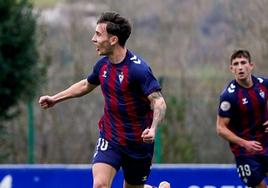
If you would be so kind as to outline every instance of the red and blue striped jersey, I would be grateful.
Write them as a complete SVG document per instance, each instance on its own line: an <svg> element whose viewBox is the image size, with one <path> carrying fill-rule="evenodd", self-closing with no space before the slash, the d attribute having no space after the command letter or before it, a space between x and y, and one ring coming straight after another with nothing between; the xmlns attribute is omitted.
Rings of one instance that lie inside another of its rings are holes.
<svg viewBox="0 0 268 188"><path fill-rule="evenodd" d="M230 130L238 136L246 140L253 140L257 141L261 143L264 149L260 154L268 154L268 134L264 132L263 123L268 120L267 99L268 101L268 79L252 76L253 86L249 88L245 88L239 85L235 80L231 81L227 87L225 88L220 97L220 104L218 110L218 115L222 117L226 117L230 118L230 123L228 127ZM246 155L251 155L244 148L237 145L233 143L230 143L230 147L235 156Z"/></svg>
<svg viewBox="0 0 268 188"><path fill-rule="evenodd" d="M126 153L139 157L139 155L143 155L144 147L152 149L153 145L144 144L142 140L141 135L144 129L151 126L153 116L153 112L150 106L150 102L147 97L149 95L153 92L161 90L160 86L157 80L154 76L150 68L140 57L129 51L127 51L126 56L122 62L118 64L112 64L106 56L97 61L92 73L88 75L87 79L89 83L96 85L100 85L104 98L105 105L104 106L104 113L99 122L100 136L113 144L123 146Z"/></svg>

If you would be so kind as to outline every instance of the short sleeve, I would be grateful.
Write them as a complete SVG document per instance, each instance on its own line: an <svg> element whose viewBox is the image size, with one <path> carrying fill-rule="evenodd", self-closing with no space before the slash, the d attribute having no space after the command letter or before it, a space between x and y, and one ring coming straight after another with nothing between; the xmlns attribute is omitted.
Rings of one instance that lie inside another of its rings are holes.
<svg viewBox="0 0 268 188"><path fill-rule="evenodd" d="M231 118L233 113L233 105L234 107L231 97L227 94L229 93L225 92L220 96L220 100L218 110L218 115L222 117L226 117Z"/></svg>
<svg viewBox="0 0 268 188"><path fill-rule="evenodd" d="M99 60L95 65L93 68L93 69L92 73L88 75L87 80L90 84L96 85L100 85L99 74L102 63L101 64L102 60Z"/></svg>
<svg viewBox="0 0 268 188"><path fill-rule="evenodd" d="M136 81L140 84L141 89L144 94L145 95L147 96L151 94L152 92L156 91L160 91L161 89L161 87L159 83L153 74L149 66L144 66L143 69L137 69L136 73L135 74Z"/></svg>
<svg viewBox="0 0 268 188"><path fill-rule="evenodd" d="M268 78L263 78L265 87L266 87L267 90L268 88Z"/></svg>

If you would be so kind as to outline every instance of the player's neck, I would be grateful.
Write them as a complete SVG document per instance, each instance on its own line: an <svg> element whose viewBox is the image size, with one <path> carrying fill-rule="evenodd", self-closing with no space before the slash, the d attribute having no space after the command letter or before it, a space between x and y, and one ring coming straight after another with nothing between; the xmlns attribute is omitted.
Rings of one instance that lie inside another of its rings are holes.
<svg viewBox="0 0 268 188"><path fill-rule="evenodd" d="M249 88L253 86L253 81L251 76L245 79L236 79L237 83L241 86L245 88Z"/></svg>
<svg viewBox="0 0 268 188"><path fill-rule="evenodd" d="M117 64L121 63L124 59L126 55L127 49L124 47L118 46L117 48L116 46L112 54L110 56L109 54L109 59L111 63L116 64Z"/></svg>

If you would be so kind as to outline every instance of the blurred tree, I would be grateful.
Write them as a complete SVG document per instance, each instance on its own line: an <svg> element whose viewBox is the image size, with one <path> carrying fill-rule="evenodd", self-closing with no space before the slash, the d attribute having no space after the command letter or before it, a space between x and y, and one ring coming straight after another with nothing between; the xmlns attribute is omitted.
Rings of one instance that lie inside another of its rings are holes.
<svg viewBox="0 0 268 188"><path fill-rule="evenodd" d="M40 75L41 68L37 63L38 53L37 53L35 36L36 24L36 15L33 14L32 5L26 0L0 0L0 13L1 11L0 20L0 68L1 72L0 77L0 96L1 100L0 105L0 121L9 119L14 116L16 111L11 107L16 107L17 103L22 99L27 100L34 96Z"/></svg>
<svg viewBox="0 0 268 188"><path fill-rule="evenodd" d="M32 4L27 1L29 0L0 0L0 61L0 106L0 161L2 162L7 160L10 152L11 152L11 148L8 143L12 136L6 129L4 122L13 118L19 113L18 107L19 101L27 102L32 100L33 98L44 69L38 63L37 43L35 35L36 29L37 14L34 14Z"/></svg>

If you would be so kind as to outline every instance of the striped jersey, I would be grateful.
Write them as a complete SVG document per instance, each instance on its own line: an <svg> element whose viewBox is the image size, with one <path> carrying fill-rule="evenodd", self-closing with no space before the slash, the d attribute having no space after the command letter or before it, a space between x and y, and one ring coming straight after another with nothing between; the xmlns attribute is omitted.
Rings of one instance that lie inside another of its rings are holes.
<svg viewBox="0 0 268 188"><path fill-rule="evenodd" d="M257 141L261 143L264 149L260 154L268 154L268 133L264 132L265 128L263 127L263 123L268 120L267 99L268 101L268 79L252 76L253 86L249 88L245 88L239 85L235 80L231 81L227 87L225 88L220 97L220 104L218 110L218 116L230 118L230 123L228 127L230 130L238 136L246 140L253 140ZM230 143L230 147L235 156L246 155L251 155L244 148L237 145L233 143Z"/></svg>
<svg viewBox="0 0 268 188"><path fill-rule="evenodd" d="M100 85L104 99L105 104L104 107L104 113L99 122L100 137L107 140L111 143L123 149L125 153L135 157L143 157L148 154L148 149L153 153L153 144L144 144L141 137L142 131L151 126L153 116L153 112L150 106L150 102L147 97L149 95L153 92L161 90L160 86L153 74L150 68L143 60L133 53L128 50L125 57L121 63L117 64L112 64L106 56L100 59L93 68L93 72L87 76L88 82L95 85Z"/></svg>

